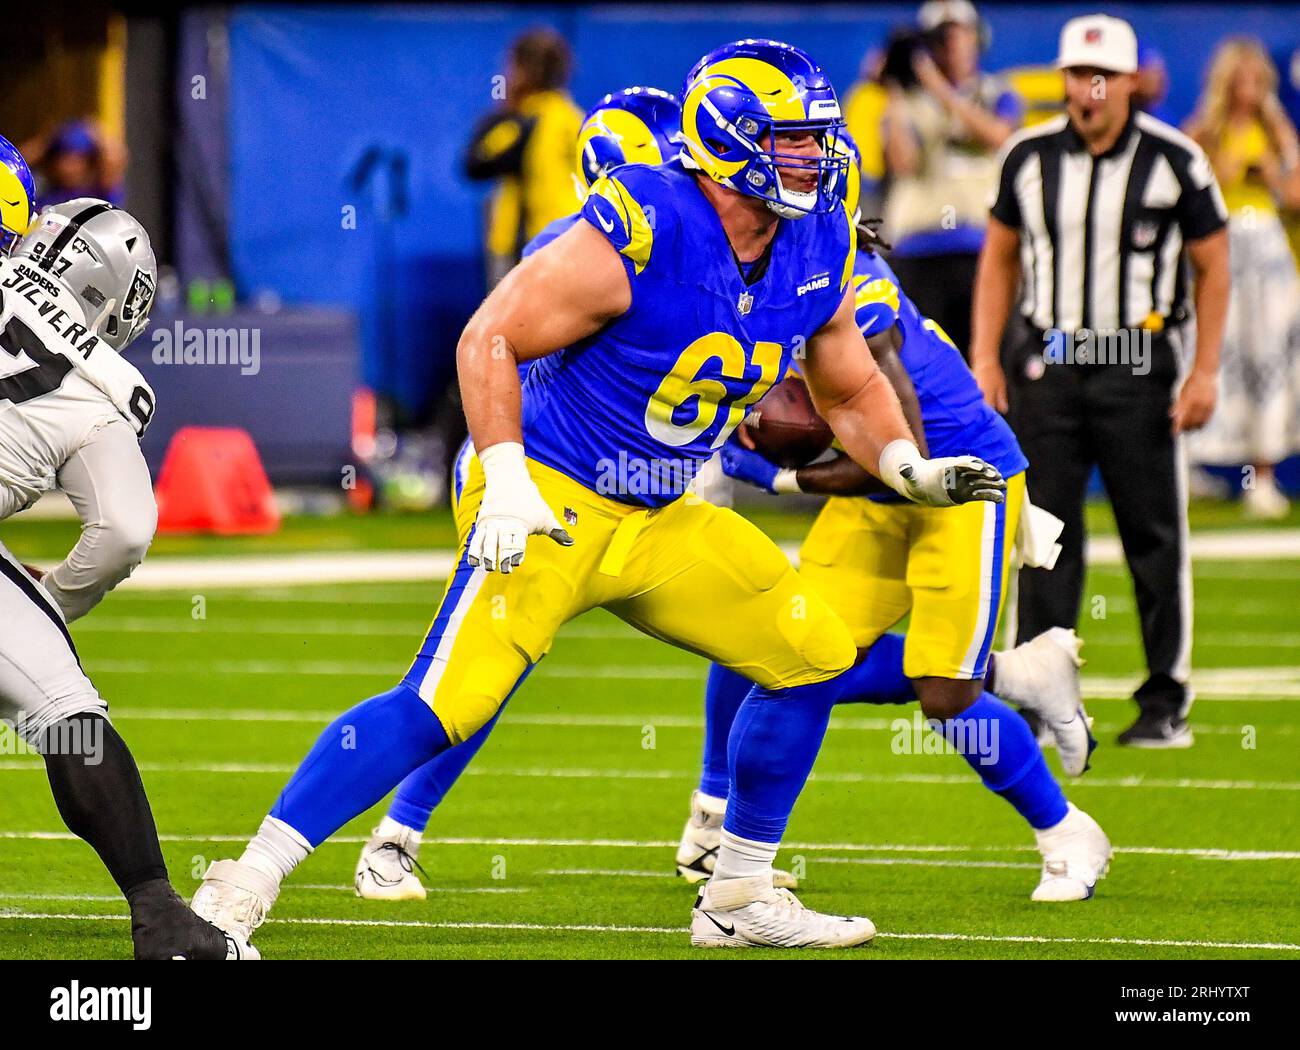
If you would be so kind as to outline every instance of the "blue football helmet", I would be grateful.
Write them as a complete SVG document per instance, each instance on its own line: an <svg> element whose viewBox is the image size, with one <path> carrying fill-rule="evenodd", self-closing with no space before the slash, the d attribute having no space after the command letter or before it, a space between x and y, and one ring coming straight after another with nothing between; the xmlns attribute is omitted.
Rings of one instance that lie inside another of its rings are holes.
<svg viewBox="0 0 1300 1050"><path fill-rule="evenodd" d="M732 190L764 200L770 209L787 219L831 211L840 206L847 190L849 156L835 144L845 128L838 100L826 74L803 50L773 40L751 39L726 44L701 58L688 74L683 88L682 161ZM814 134L821 148L818 157L776 151L775 135L802 131ZM815 175L813 187L805 191L784 186L779 170Z"/></svg>
<svg viewBox="0 0 1300 1050"><path fill-rule="evenodd" d="M635 86L605 95L585 116L578 137L575 183L582 198L595 180L616 166L627 163L659 164L674 158L679 151L681 114L681 105L671 93L652 87Z"/></svg>
<svg viewBox="0 0 1300 1050"><path fill-rule="evenodd" d="M0 254L8 254L16 242L31 229L35 213L35 185L31 171L19 151L6 139L0 136Z"/></svg>

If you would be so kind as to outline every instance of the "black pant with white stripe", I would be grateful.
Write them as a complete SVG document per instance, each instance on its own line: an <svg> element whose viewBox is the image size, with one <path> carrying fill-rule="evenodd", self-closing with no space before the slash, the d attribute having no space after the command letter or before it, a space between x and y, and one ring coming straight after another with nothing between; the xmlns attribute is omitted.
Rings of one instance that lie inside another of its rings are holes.
<svg viewBox="0 0 1300 1050"><path fill-rule="evenodd" d="M1161 334L1153 338L1149 372L1139 375L1130 364L1043 363L1041 333L1032 331L1009 363L1010 420L1029 461L1027 478L1032 502L1063 519L1062 552L1053 571L1025 568L1019 574L1018 639L1024 641L1053 626L1076 627L1084 594L1084 507L1088 478L1097 465L1114 510L1122 546L1133 580L1149 676L1134 695L1141 710L1173 715L1184 714L1191 700L1187 684L1191 638L1191 579L1187 557L1185 468L1181 439L1173 438L1169 411L1180 373L1175 339ZM1101 620L1117 594L1090 595L1085 615Z"/></svg>

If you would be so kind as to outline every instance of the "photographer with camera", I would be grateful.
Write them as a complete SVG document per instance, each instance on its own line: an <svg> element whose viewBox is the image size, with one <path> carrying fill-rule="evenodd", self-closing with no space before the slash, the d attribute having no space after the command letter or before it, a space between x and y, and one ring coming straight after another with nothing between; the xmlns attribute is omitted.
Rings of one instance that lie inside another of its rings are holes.
<svg viewBox="0 0 1300 1050"><path fill-rule="evenodd" d="M996 182L996 152L1021 122L1023 104L1002 78L981 72L977 64L989 33L969 0L930 0L919 9L916 29L896 34L888 47L880 78L889 96L883 124L884 156L887 178L885 226L896 241L891 263L923 314L936 321L965 353L970 339L970 300L978 254L984 239L988 197Z"/></svg>

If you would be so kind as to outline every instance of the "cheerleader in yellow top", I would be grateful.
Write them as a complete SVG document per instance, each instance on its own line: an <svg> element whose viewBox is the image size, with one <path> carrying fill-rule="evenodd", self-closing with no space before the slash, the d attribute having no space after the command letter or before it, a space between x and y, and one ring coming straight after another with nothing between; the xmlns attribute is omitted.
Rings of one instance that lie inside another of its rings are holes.
<svg viewBox="0 0 1300 1050"><path fill-rule="evenodd" d="M1300 449L1300 277L1278 212L1280 207L1300 207L1300 143L1276 95L1278 74L1260 42L1247 38L1225 40L1214 56L1203 96L1187 130L1201 144L1213 164L1229 211L1232 290L1223 350L1218 410L1205 429L1190 436L1192 458L1199 463L1250 466L1243 474L1243 504L1247 515L1270 518L1286 516L1289 504L1274 480L1274 465Z"/></svg>

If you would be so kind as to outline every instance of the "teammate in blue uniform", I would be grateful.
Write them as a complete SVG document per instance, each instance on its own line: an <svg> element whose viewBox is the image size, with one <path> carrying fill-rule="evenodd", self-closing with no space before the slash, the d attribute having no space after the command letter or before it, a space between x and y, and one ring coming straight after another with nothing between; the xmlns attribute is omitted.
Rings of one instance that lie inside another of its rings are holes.
<svg viewBox="0 0 1300 1050"><path fill-rule="evenodd" d="M993 693L990 652L1005 593L1018 526L1025 511L1025 458L1009 426L985 402L958 349L936 323L921 316L874 245L874 231L864 228L854 274L856 320L872 351L884 359L896 352L906 376L894 380L905 400L915 397L929 454L943 456L962 448L996 466L1008 482L1007 502L939 510L904 503L845 455L798 470L782 470L734 439L723 452L724 471L772 492L806 492L830 496L800 550L800 575L842 617L852 634L861 659L843 678L842 702L905 703L917 698L925 715L963 755L988 787L1010 802L1035 831L1044 864L1034 901L1088 900L1110 861L1111 846L1096 821L1066 801L1024 720ZM1077 670L1079 641L1072 631L1057 629L996 657L999 694L1036 711L1055 735L1066 772L1080 775L1094 746L1079 696ZM745 692L744 679L715 664L707 688L704 768L677 855L678 872L693 881L708 877L725 808L728 771L725 743L733 714ZM906 636L884 633L910 612Z"/></svg>
<svg viewBox="0 0 1300 1050"><path fill-rule="evenodd" d="M6 139L0 136L0 254L7 255L19 239L28 233L35 216L36 193L33 176L22 154Z"/></svg>
<svg viewBox="0 0 1300 1050"><path fill-rule="evenodd" d="M457 351L461 390L476 453L457 504L462 553L425 641L400 685L353 708L325 730L241 857L212 865L193 901L196 912L246 940L274 902L281 882L313 848L431 758L473 736L489 720L569 619L600 605L647 633L734 669L754 683L736 715L729 741L731 786L715 871L691 914L691 940L696 946L844 946L864 943L876 932L869 918L820 915L772 884L772 861L856 652L846 627L799 578L777 546L743 517L686 495L690 480L800 352L812 396L848 454L911 500L937 506L1005 499L1005 482L994 468L971 456L928 459L918 451L893 391L867 352L853 312L854 226L843 205L849 160L835 145L843 126L835 94L823 71L797 48L769 41L740 41L706 55L683 97L681 158L660 166L625 165L595 181L575 225L514 269L491 293L467 326ZM517 365L537 360L521 387Z"/></svg>

